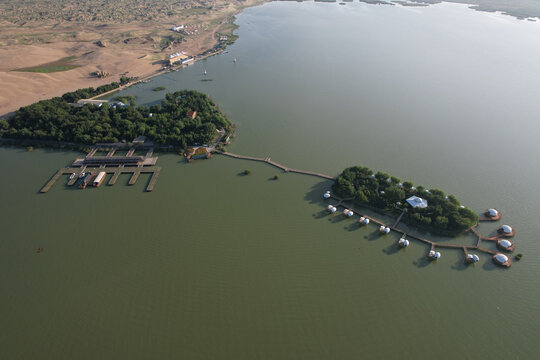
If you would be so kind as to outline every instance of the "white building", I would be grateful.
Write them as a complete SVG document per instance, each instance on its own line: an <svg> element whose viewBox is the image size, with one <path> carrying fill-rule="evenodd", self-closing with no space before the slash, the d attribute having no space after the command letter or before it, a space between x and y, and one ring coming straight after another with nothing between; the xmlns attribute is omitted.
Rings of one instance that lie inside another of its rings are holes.
<svg viewBox="0 0 540 360"><path fill-rule="evenodd" d="M425 199L416 196L412 196L406 200L412 207L425 208L428 206L428 201Z"/></svg>
<svg viewBox="0 0 540 360"><path fill-rule="evenodd" d="M179 32L184 29L184 26L185 25L181 24L177 26L175 25L174 25L169 29L173 31Z"/></svg>

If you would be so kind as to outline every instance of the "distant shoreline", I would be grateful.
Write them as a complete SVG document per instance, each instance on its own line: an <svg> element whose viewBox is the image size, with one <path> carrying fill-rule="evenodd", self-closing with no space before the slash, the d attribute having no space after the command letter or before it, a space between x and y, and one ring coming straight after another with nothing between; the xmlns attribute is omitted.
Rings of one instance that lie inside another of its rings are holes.
<svg viewBox="0 0 540 360"><path fill-rule="evenodd" d="M74 42L55 42L44 44L20 45L10 45L0 49L0 60L5 60L4 67L0 72L0 80L4 85L4 93L0 95L0 119L12 116L14 112L21 107L80 88L91 86L95 87L119 78L122 74L137 77L141 80L148 80L164 73L162 60L152 62L148 62L148 56L162 57L166 52L153 53L146 48L135 48L99 47L89 42L82 43ZM357 1L369 4L400 6L433 5L445 2L466 6L472 10L501 14L525 21L537 22L540 18L540 10L526 5L506 4L496 4L490 5L480 4L478 0L398 0L394 1L364 0ZM12 72L11 69L31 66L29 62L19 63L12 61L21 51L28 52L26 58L44 58L43 62L64 57L68 55L75 55L79 58L75 62L79 67L66 71L47 74L37 73ZM214 43L197 47L197 52L193 51L195 62L223 52L228 44L219 43L216 45L214 37ZM261 5L274 0L258 0L236 9L230 16L235 17L247 8ZM87 74L102 67L114 75L106 78L91 77ZM112 65L119 57L130 58L119 66ZM218 28L210 32L215 37ZM181 44L180 49L184 48Z"/></svg>

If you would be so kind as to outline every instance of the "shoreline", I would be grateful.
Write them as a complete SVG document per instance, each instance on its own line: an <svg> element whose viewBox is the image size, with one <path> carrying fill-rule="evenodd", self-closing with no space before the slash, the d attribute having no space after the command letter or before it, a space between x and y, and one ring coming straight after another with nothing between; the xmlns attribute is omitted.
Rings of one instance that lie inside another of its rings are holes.
<svg viewBox="0 0 540 360"><path fill-rule="evenodd" d="M272 0L254 0L226 9L218 15L227 17L206 32L202 32L194 37L187 35L187 40L172 47L163 48L157 52L148 46L131 48L120 45L100 47L89 41L57 41L45 44L11 45L0 49L0 59L7 59L0 68L0 82L10 84L6 92L0 95L0 119L8 119L20 108L82 88L96 87L118 80L121 76L126 75L143 81L168 72L162 69L168 62L165 56L176 51L185 51L195 59L188 66L196 62L221 53L234 42L222 41L216 37L223 25L227 25L229 20L234 24L235 19L244 9L261 5ZM12 69L24 67L33 67L42 65L24 61L28 58L38 58L43 59L42 63L53 61L67 56L77 56L77 68L66 71L47 73L17 72ZM95 77L88 74L105 70L112 75L103 78ZM191 26L196 28L206 21L197 19ZM235 28L231 30L229 37L237 38L234 32L238 27L235 23ZM131 83L116 90L122 90L132 85ZM178 70L185 65L171 67ZM209 42L203 42L211 38Z"/></svg>
<svg viewBox="0 0 540 360"><path fill-rule="evenodd" d="M209 53L204 55L198 54L193 56L194 59L191 63L182 65L169 67L165 70L163 68L138 76L135 81L119 87L108 92L96 96L88 99L94 99L98 97L102 97L112 93L124 90L136 84L137 82L149 80L157 76L165 74L171 71L179 70L190 66L201 60L203 60L215 55L223 53L228 45L225 45L212 52L219 44L203 51ZM95 87L114 81L114 77L106 78L89 78L87 84L82 87L84 88L89 87ZM38 98L16 109L0 114L0 119L7 119L12 117L15 113L18 110L22 107L30 105L46 99L49 99L56 96L50 96L44 99ZM97 84L92 83L96 80L100 82ZM77 86L75 90L81 88ZM38 97L37 93L35 97Z"/></svg>
<svg viewBox="0 0 540 360"><path fill-rule="evenodd" d="M6 91L10 96L0 96L0 119L10 118L20 108L77 89L89 87L97 87L129 73L140 81L149 80L156 76L166 73L161 67L165 64L166 60L161 60L150 63L140 63L141 59L151 54L148 49L140 48L96 48L92 43L66 42L53 42L42 48L36 50L38 44L6 46L3 50L7 53L3 56L9 58L9 52L20 48L25 50L34 47L34 51L49 51L49 57L55 52L56 59L62 51L64 55L73 55L83 49L90 50L80 56L95 52L108 59L106 60L90 61L76 69L47 74L35 73L15 72L6 68L0 72L0 81L9 84L25 83L23 86L14 85L14 91ZM540 20L540 14L536 15L529 12L528 16L520 15L504 9L498 10L485 8L477 4L456 0L434 0L434 2L428 2L428 7L442 3L448 3L468 6L471 10L511 17L519 21L532 21L536 19ZM89 77L83 70L99 69L104 66L112 66L107 61L115 60L119 58L134 54L138 56L123 64L121 70L113 71L114 76L103 78ZM194 60L190 65L214 55L220 55L230 44L216 43L215 36L213 45L200 47L197 54L193 55ZM243 5L234 12L230 17L237 17L245 9L266 4L275 0L257 0L253 2ZM152 56L160 57L164 55L166 51L162 50ZM210 32L214 37L222 23ZM154 68L158 65L160 68L149 72L147 68ZM120 88L122 90L134 84L130 83ZM419 2L415 0L408 0L412 5ZM33 88L33 92L29 93L27 88ZM178 70L184 66L173 67ZM369 4L369 2L362 0L358 1ZM137 75L138 71L142 70L141 75ZM224 46L215 50L218 45ZM28 96L28 99L17 100ZM397 2L398 6L406 6ZM169 51L176 51L172 47ZM233 29L230 35L234 35Z"/></svg>

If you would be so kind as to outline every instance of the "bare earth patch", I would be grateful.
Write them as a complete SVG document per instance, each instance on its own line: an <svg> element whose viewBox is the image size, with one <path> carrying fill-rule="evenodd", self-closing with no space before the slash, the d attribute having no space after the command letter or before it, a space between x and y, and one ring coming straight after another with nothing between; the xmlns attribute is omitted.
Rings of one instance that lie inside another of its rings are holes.
<svg viewBox="0 0 540 360"><path fill-rule="evenodd" d="M74 0L60 0L53 2L34 0L15 2L0 0L0 80L2 87L0 94L0 117L26 105L84 87L94 87L119 80L122 75L133 77L144 77L159 72L168 54L178 51L183 51L190 55L198 55L212 48L220 42L220 36L225 35L232 38L234 16L244 8L262 3L266 0L166 0L148 3L143 0L121 0L111 3L104 3L99 0L90 0L82 3ZM170 31L171 26L184 23L184 28L181 32ZM91 74L102 71L110 76L99 78Z"/></svg>

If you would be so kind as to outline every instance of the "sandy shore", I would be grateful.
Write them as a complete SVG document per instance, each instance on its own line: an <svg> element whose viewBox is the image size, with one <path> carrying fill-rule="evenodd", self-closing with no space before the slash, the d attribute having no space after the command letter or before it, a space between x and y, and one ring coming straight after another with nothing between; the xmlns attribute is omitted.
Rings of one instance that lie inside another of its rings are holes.
<svg viewBox="0 0 540 360"><path fill-rule="evenodd" d="M23 106L85 87L95 87L118 80L123 74L130 77L147 78L160 73L168 54L178 51L183 51L192 56L201 54L218 44L217 33L230 30L231 18L246 7L257 5L266 0L248 0L243 2L219 2L224 4L220 9L203 15L185 15L191 20L187 23L185 37L181 43L173 43L166 48L161 48L159 41L160 36L175 34L169 30L168 20L162 20L147 28L145 24L123 24L102 26L96 26L84 40L64 41L26 45L9 45L0 47L0 82L2 86L0 93L0 117L10 116L12 112ZM13 71L21 68L34 67L59 60L71 56L78 58L73 63L77 68L65 71L44 73ZM57 30L53 27L38 27L22 28L5 23L0 23L0 29L13 38L17 33L57 31L61 35L63 30ZM118 35L123 41L107 42L105 48L95 44L98 39L103 39L108 34ZM97 71L107 72L111 75L102 79L90 74ZM159 30L160 35L152 36L144 35L145 33ZM170 19L172 24L181 22ZM70 32L77 28L69 28Z"/></svg>

